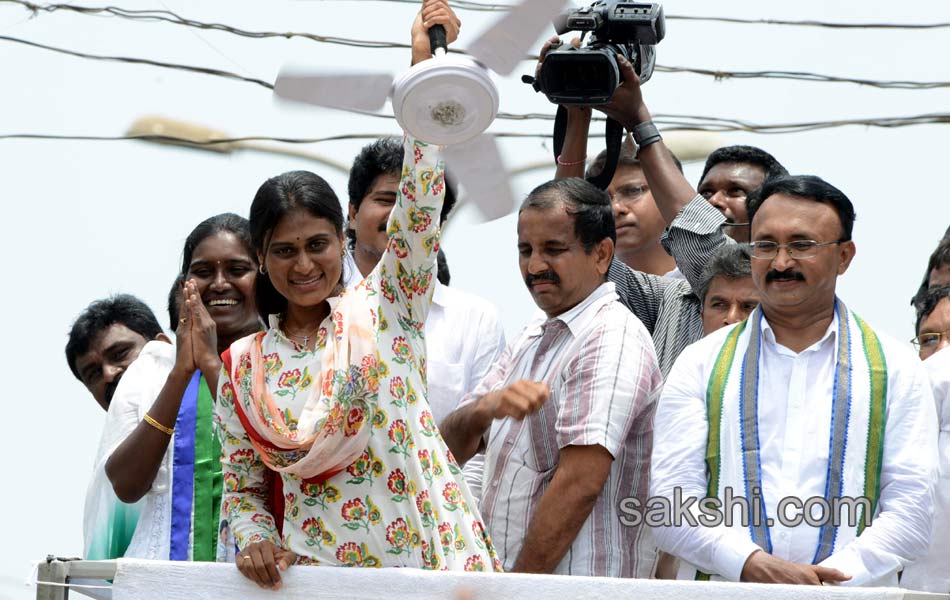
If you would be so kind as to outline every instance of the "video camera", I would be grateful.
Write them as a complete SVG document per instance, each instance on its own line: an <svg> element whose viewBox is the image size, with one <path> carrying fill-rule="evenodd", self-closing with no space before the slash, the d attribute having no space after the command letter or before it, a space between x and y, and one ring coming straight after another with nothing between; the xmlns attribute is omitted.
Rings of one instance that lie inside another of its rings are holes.
<svg viewBox="0 0 950 600"><path fill-rule="evenodd" d="M524 79L555 104L588 106L608 103L623 81L616 55L622 55L632 64L642 83L651 77L655 63L655 46L665 36L665 20L662 6L655 3L642 3L617 0L597 0L590 6L572 9L561 15L554 23L558 35L571 31L589 32L589 40L580 48L563 44L548 52L540 66L538 77Z"/></svg>

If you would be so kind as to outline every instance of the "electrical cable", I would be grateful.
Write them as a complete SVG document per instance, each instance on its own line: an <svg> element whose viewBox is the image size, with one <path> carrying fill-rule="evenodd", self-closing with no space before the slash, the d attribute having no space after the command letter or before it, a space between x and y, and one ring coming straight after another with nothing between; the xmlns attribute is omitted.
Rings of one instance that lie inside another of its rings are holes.
<svg viewBox="0 0 950 600"><path fill-rule="evenodd" d="M666 14L665 19L670 20L713 22L735 24L768 25L811 27L817 27L837 29L908 29L912 30L950 28L950 22L920 23L855 23L829 22L813 20L797 20L764 18L756 19L747 18L698 16L673 14ZM450 0L449 4L454 8L463 10L487 12L503 12L515 7L511 4L486 3L469 0ZM418 4L418 0L376 0L384 2Z"/></svg>
<svg viewBox="0 0 950 600"><path fill-rule="evenodd" d="M107 15L126 19L168 23L201 29L219 31L253 39L281 38L285 39L302 38L316 42L362 48L385 49L409 49L410 44L373 40L365 40L300 32L285 32L251 31L219 23L208 23L183 17L169 10L129 9L111 6L99 7L89 7L66 4L51 4L41 5L25 0L0 0L2 2L18 4L34 12L53 12L61 10L87 15ZM801 71L769 70L755 71L737 71L681 66L656 65L655 71L676 74L691 74L712 77L717 80L736 79L778 79L825 83L847 83L884 89L921 90L950 88L950 81L877 80L873 79L839 76ZM950 24L929 24L916 26L916 28L931 28ZM538 60L538 55L526 55L525 60ZM454 48L450 52L464 54L464 49ZM403 0L379 0L398 3ZM404 0L406 2L417 3L417 0Z"/></svg>
<svg viewBox="0 0 950 600"><path fill-rule="evenodd" d="M168 69L179 70L253 83L271 90L275 87L268 82L217 69L184 65L131 57L95 55L47 45L6 35L0 35L0 40L29 46L85 59L145 65Z"/></svg>
<svg viewBox="0 0 950 600"><path fill-rule="evenodd" d="M658 124L666 125L668 130L690 130L724 132L731 131L743 131L759 133L787 133L851 125L860 125L882 127L898 127L922 124L943 124L947 122L948 114L939 113L909 117L868 118L762 125L734 119L689 115L655 115L654 121ZM268 82L221 70L129 57L94 55L46 45L0 34L0 40L13 42L85 59L138 64L208 75L251 83L272 90L274 86ZM542 113L517 113L499 112L498 120L553 120L554 115ZM375 118L394 119L392 115L360 111L352 111Z"/></svg>
<svg viewBox="0 0 950 600"><path fill-rule="evenodd" d="M661 131L745 132L763 134L796 133L848 126L895 128L933 124L950 124L950 113L935 113L905 117L890 117L874 119L850 119L774 124L755 124L739 120L710 118L711 123L704 123L698 120L705 118L679 115L656 115L653 122L664 126ZM136 140L195 146L204 146L259 141L268 141L292 144L314 144L333 141L373 139L398 136L398 132L365 134L346 134L314 138L297 138L262 136L249 136L214 139L197 141L179 137L159 135L129 135L113 136L19 133L0 134L0 140L18 139L37 140L113 141ZM493 136L500 138L523 138L546 139L553 137L551 133L489 132ZM603 134L591 133L589 137L603 137Z"/></svg>

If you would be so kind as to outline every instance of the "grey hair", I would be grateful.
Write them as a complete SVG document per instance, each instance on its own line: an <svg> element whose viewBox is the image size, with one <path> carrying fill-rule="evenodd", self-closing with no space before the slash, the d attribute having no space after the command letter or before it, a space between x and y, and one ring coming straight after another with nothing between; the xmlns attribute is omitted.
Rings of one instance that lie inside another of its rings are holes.
<svg viewBox="0 0 950 600"><path fill-rule="evenodd" d="M744 244L731 244L727 243L715 251L703 269L700 286L696 292L703 305L710 286L715 277L720 276L733 280L751 276L751 255L749 247Z"/></svg>

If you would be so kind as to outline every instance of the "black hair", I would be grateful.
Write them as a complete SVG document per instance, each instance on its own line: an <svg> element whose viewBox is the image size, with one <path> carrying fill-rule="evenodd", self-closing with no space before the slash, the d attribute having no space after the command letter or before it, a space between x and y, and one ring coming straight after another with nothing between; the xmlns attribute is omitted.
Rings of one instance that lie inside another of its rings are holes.
<svg viewBox="0 0 950 600"><path fill-rule="evenodd" d="M627 141L622 146L618 161L618 168L623 166L643 168L637 156L637 149L628 136ZM608 152L606 148L596 156L587 169L586 176L588 179L599 175L603 170L606 163ZM683 173L683 167L681 162L675 154L668 150L668 151L680 173Z"/></svg>
<svg viewBox="0 0 950 600"><path fill-rule="evenodd" d="M328 183L318 175L307 171L290 171L269 179L259 188L251 205L249 223L252 242L255 250L265 257L270 236L280 220L294 210L303 210L316 217L325 219L330 222L339 237L343 234L343 212L338 198ZM284 312L287 307L287 300L275 289L266 272L257 276L255 283L255 297L258 313L266 323L269 315Z"/></svg>
<svg viewBox="0 0 950 600"><path fill-rule="evenodd" d="M809 175L795 175L766 180L761 187L751 194L748 199L749 223L753 221L755 215L768 198L776 194L783 194L831 205L838 215L843 229L839 241L848 241L852 239L853 226L856 216L852 202L842 191L818 177Z"/></svg>
<svg viewBox="0 0 950 600"><path fill-rule="evenodd" d="M552 180L539 186L532 190L519 209L519 214L528 208L549 209L560 201L568 205L568 214L574 217L574 230L586 253L590 254L596 244L607 238L616 243L616 231L610 198L607 192L580 178L562 178Z"/></svg>
<svg viewBox="0 0 950 600"><path fill-rule="evenodd" d="M180 316L180 310L183 293L183 286L186 275L180 272L176 277L169 291L167 301L167 310L169 319L170 331L174 332L177 329Z"/></svg>
<svg viewBox="0 0 950 600"><path fill-rule="evenodd" d="M446 257L444 251L440 248L437 254L437 278L440 283L445 286L449 286L451 276Z"/></svg>
<svg viewBox="0 0 950 600"><path fill-rule="evenodd" d="M66 359L71 371L77 379L82 380L75 366L78 357L88 351L91 344L104 330L114 324L121 324L140 335L147 341L152 340L163 331L153 312L144 302L129 294L118 294L103 299L97 300L88 305L72 324L65 349Z"/></svg>
<svg viewBox="0 0 950 600"><path fill-rule="evenodd" d="M356 212L378 177L385 174L394 175L397 179L401 176L404 157L404 148L401 141L395 138L381 138L363 147L355 159L349 173L348 188L349 203ZM440 225L444 223L456 202L454 184L446 172L445 179L445 196L440 216ZM356 240L355 231L347 226L347 236L350 249L354 248Z"/></svg>
<svg viewBox="0 0 950 600"><path fill-rule="evenodd" d="M928 261L928 265L923 277L922 281L915 296L911 300L911 304L915 306L918 297L923 297L930 286L929 282L931 274L934 270L950 264L950 237L945 236L931 255Z"/></svg>
<svg viewBox="0 0 950 600"><path fill-rule="evenodd" d="M749 247L744 244L725 244L716 250L704 267L697 293L701 303L705 303L705 299L713 279L720 276L731 280L735 280L751 276L751 255Z"/></svg>
<svg viewBox="0 0 950 600"><path fill-rule="evenodd" d="M945 298L950 298L950 286L945 285L943 286L937 286L924 290L915 297L913 303L917 313L915 328L915 335L920 335L920 328L922 321L930 315L935 309L941 300Z"/></svg>
<svg viewBox="0 0 950 600"><path fill-rule="evenodd" d="M700 180L700 185L712 168L721 163L741 163L754 165L762 169L765 175L765 180L789 175L785 167L771 154L757 147L744 145L732 145L719 148L712 152L707 158Z"/></svg>
<svg viewBox="0 0 950 600"><path fill-rule="evenodd" d="M234 234L242 244L249 255L253 264L257 266L257 258L251 238L248 220L234 213L222 213L204 220L193 229L186 239L184 244L181 271L182 275L187 273L195 250L204 240L213 235L223 232Z"/></svg>

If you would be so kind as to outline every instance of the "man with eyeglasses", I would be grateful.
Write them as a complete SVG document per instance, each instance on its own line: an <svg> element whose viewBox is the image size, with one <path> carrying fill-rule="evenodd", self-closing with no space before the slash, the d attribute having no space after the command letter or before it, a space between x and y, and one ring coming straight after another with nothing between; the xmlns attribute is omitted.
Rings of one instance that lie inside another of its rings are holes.
<svg viewBox="0 0 950 600"><path fill-rule="evenodd" d="M681 558L679 577L777 583L872 585L896 585L899 570L926 552L930 540L937 435L933 398L924 367L905 345L872 329L836 295L836 283L855 257L853 204L840 190L814 176L790 176L767 181L750 202L752 279L761 296L759 306L743 323L723 328L684 350L665 383L656 414L651 490L652 496L710 498L723 504L727 498L745 498L751 518L692 528L688 522L653 530L661 549ZM802 513L806 500L826 509Z"/></svg>
<svg viewBox="0 0 950 600"><path fill-rule="evenodd" d="M938 480L936 485L933 536L928 553L905 569L901 579L901 586L910 589L930 592L945 593L950 590L950 570L947 566L947 561L950 556L950 351L944 349L950 344L950 286L942 285L925 290L914 299L917 310L917 336L912 341L919 350L919 355L930 376L939 422L938 446L940 459Z"/></svg>
<svg viewBox="0 0 950 600"><path fill-rule="evenodd" d="M917 349L921 360L926 360L939 351L950 345L950 285L939 285L922 291L915 299L914 303L917 310L916 337L911 341Z"/></svg>
<svg viewBox="0 0 950 600"><path fill-rule="evenodd" d="M683 278L676 266L675 260L661 244L661 237L667 225L650 190L643 168L636 156L637 150L629 136L622 147L615 173L607 189L611 200L617 234L615 258L634 270L653 275ZM607 160L607 149L596 156L586 172L587 178L595 177L602 172ZM679 160L671 154L672 159L681 173L682 166Z"/></svg>

